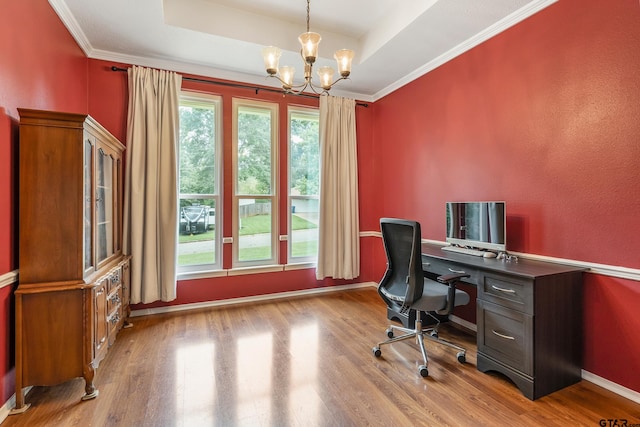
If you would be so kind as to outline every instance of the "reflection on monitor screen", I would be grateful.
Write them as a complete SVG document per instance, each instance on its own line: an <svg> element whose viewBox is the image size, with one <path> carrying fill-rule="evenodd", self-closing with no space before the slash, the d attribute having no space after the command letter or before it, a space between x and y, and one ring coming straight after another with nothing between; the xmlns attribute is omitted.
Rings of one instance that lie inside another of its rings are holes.
<svg viewBox="0 0 640 427"><path fill-rule="evenodd" d="M469 247L501 251L506 251L506 211L504 202L447 202L446 207L447 232L446 241L452 244Z"/></svg>

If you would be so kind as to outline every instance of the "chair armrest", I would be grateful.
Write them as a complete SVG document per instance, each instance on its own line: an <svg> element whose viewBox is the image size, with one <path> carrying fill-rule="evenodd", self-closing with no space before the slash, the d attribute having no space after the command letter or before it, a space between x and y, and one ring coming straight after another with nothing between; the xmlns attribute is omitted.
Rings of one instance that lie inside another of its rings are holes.
<svg viewBox="0 0 640 427"><path fill-rule="evenodd" d="M442 275L437 277L437 281L441 283L445 284L449 287L448 292L447 302L446 306L442 309L435 312L442 315L447 315L451 314L455 306L455 302L456 284L459 280L463 278L470 277L470 274L464 273L454 273L450 274Z"/></svg>
<svg viewBox="0 0 640 427"><path fill-rule="evenodd" d="M437 277L437 279L440 283L449 284L449 283L459 281L460 279L470 277L470 274L464 273L453 273L449 274L443 275Z"/></svg>

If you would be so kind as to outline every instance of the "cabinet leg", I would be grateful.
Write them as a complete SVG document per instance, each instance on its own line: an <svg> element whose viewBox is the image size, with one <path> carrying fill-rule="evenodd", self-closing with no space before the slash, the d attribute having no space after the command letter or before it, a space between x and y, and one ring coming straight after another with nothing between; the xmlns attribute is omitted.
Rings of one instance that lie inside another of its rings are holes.
<svg viewBox="0 0 640 427"><path fill-rule="evenodd" d="M9 413L9 415L12 415L21 414L25 412L29 409L30 405L31 404L25 404L24 399L24 393L21 387L16 389L16 403L15 408L12 409Z"/></svg>
<svg viewBox="0 0 640 427"><path fill-rule="evenodd" d="M94 378L95 374L95 370L90 364L86 370L84 375L85 383L85 395L80 399L84 401L93 399L98 396L99 392L95 387L93 383Z"/></svg>

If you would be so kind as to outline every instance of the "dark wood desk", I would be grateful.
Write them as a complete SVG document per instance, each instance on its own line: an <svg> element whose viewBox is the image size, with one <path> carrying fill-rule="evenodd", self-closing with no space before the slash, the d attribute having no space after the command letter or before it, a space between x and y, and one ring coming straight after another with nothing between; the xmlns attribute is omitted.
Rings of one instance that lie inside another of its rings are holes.
<svg viewBox="0 0 640 427"><path fill-rule="evenodd" d="M439 245L422 244L423 269L427 272L438 275L463 271L471 276L464 281L477 286L477 369L483 372L494 371L502 373L512 380L526 397L533 400L580 381L582 361L582 277L584 269L567 265L529 260L508 261L443 251Z"/></svg>

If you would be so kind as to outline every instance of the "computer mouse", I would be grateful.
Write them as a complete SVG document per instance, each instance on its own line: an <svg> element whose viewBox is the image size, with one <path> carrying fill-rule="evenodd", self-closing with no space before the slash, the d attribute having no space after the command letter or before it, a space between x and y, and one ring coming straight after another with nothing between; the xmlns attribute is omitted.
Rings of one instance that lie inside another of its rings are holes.
<svg viewBox="0 0 640 427"><path fill-rule="evenodd" d="M495 258L497 255L493 252L488 251L483 254L484 259L485 258Z"/></svg>

